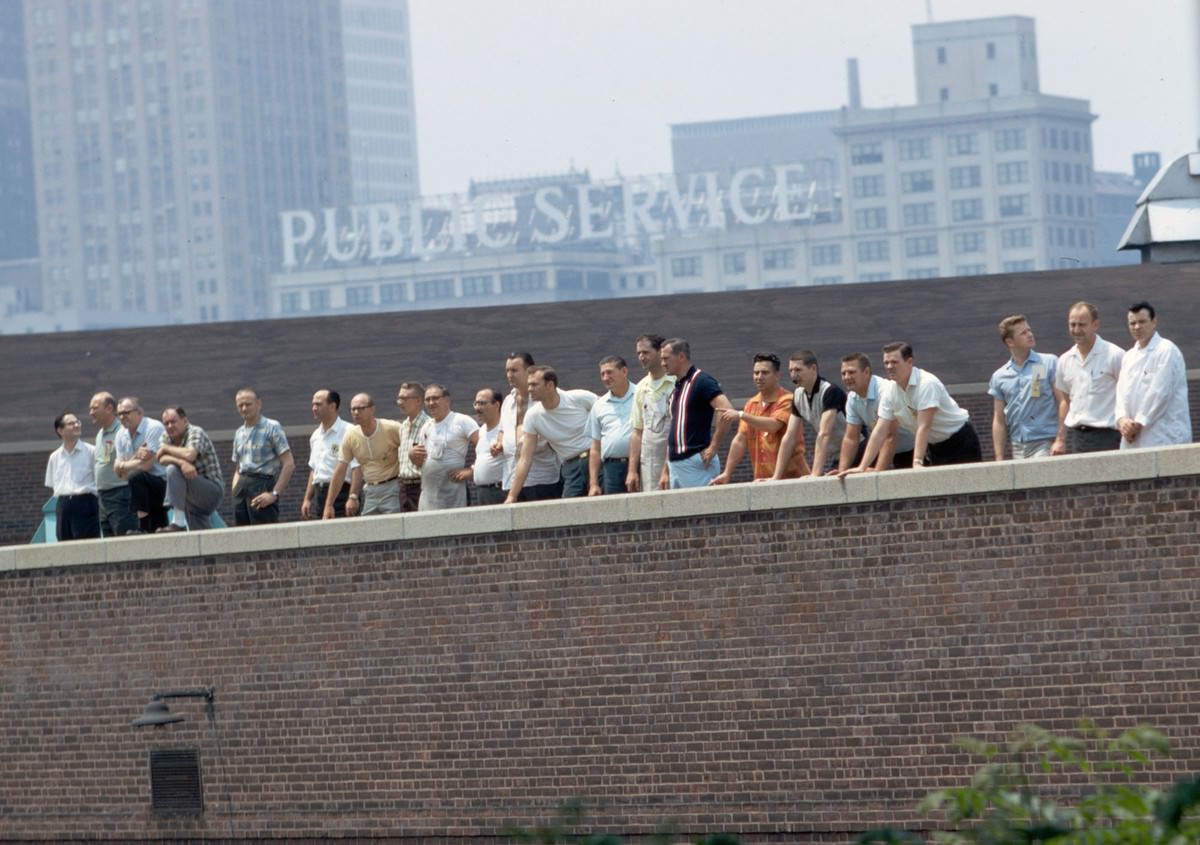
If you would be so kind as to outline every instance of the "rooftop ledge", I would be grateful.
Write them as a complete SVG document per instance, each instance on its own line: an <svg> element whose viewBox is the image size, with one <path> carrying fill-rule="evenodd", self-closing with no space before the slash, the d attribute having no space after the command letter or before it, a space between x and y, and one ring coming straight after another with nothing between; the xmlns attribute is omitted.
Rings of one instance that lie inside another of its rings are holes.
<svg viewBox="0 0 1200 845"><path fill-rule="evenodd" d="M1200 475L1200 443L1180 446L1039 459L872 473L841 480L822 479L745 483L718 487L485 507L318 522L293 522L270 526L217 529L157 536L125 537L42 545L0 547L0 571L181 558L400 541L636 521L819 506L823 507L908 499L979 494L1194 475Z"/></svg>

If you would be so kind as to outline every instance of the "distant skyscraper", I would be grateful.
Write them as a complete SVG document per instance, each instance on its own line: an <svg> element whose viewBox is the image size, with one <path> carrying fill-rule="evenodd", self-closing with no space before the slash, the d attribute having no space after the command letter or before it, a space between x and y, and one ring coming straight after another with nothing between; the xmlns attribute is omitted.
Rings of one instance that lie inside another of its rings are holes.
<svg viewBox="0 0 1200 845"><path fill-rule="evenodd" d="M23 31L23 13L21 0L0 0L0 261L30 258L37 256L37 231L33 160L32 156L29 94Z"/></svg>
<svg viewBox="0 0 1200 845"><path fill-rule="evenodd" d="M44 308L75 328L253 318L266 314L266 279L279 260L279 211L299 206L326 207L349 202L351 185L343 61L341 8L337 0L141 0L137 3L90 0L25 0L42 252Z"/></svg>
<svg viewBox="0 0 1200 845"><path fill-rule="evenodd" d="M418 164L407 0L342 0L342 19L353 188L355 203L394 202L419 196Z"/></svg>

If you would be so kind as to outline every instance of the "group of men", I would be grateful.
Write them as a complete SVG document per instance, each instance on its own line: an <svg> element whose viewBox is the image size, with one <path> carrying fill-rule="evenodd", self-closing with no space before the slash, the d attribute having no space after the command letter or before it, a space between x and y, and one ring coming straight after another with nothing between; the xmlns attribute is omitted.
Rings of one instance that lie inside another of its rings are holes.
<svg viewBox="0 0 1200 845"><path fill-rule="evenodd" d="M773 353L754 354L751 373L756 392L738 411L716 379L693 364L688 340L648 334L637 338L634 351L646 374L633 385L625 359L613 354L598 362L605 393L561 388L557 372L521 350L506 356L507 395L485 387L474 396L475 419L451 409L451 392L442 384L402 383L397 394L400 420L377 417L373 396L359 392L350 402L350 422L340 416L340 394L324 388L313 395L308 479L300 516L315 519L466 507L470 484L480 505L727 484L748 453L753 480L847 476L865 472L982 461L981 444L968 416L935 375L916 366L912 346L891 342L881 350L886 379L874 374L869 356L859 351L841 358L841 388L822 376L812 351L798 351L787 360L793 391L781 386L782 361ZM1024 315L1005 317L998 328L1010 358L988 382L993 404L992 437L996 460L1192 442L1184 361L1176 345L1157 334L1155 308L1142 301L1129 308L1128 325L1134 344L1127 352L1100 337L1096 306L1081 301L1070 308L1067 327L1075 345L1058 357L1036 352L1034 335ZM146 417L137 399L97 393L89 413L100 429L94 447L82 441L80 420L70 413L54 420L62 445L50 457L45 480L58 497L58 539L207 528L225 493L219 461L209 437L178 406L164 409L161 424ZM262 403L254 389L238 390L234 402L243 422L234 435L232 495L236 525L277 522L280 496L294 474L295 462L281 424L262 415ZM717 450L732 426L735 430L723 467ZM806 424L815 438L811 459L804 444Z"/></svg>

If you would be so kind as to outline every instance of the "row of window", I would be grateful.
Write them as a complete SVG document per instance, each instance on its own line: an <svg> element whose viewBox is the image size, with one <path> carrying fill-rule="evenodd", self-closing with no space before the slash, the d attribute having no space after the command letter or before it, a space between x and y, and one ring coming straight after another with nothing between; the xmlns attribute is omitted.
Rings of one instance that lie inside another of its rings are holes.
<svg viewBox="0 0 1200 845"><path fill-rule="evenodd" d="M375 285L351 285L344 289L346 307L360 307L374 305L377 292L379 304L390 305L408 301L408 282L394 282ZM547 271L521 271L499 274L500 293L508 293L547 289ZM412 297L414 301L449 299L456 297L455 279L450 277L413 282ZM495 276L488 274L461 277L462 297L486 296L496 293ZM330 310L331 292L324 287L307 291L309 311ZM303 310L303 295L299 292L285 292L280 295L281 313L298 313ZM589 272L586 277L589 287L608 289L609 273ZM578 271L560 270L556 276L566 289L572 287L571 280Z"/></svg>
<svg viewBox="0 0 1200 845"><path fill-rule="evenodd" d="M927 160L933 158L933 139L929 137L903 138L897 141L897 157L902 161ZM995 130L991 133L993 150L997 152L1018 151L1028 149L1026 130L1020 126ZM883 163L885 159L883 141L869 141L850 144L851 165L866 165ZM971 155L976 154L980 151L979 132L952 133L946 136L946 151L949 156Z"/></svg>
<svg viewBox="0 0 1200 845"><path fill-rule="evenodd" d="M935 202L904 204L901 208L902 219L904 227L937 225ZM1028 194L1001 196L997 198L997 217L1002 218L1028 217L1031 213L1031 200ZM855 231L874 231L887 229L887 208L883 207L858 208L854 212ZM976 198L971 198L951 202L951 218L957 222L983 219L983 200Z"/></svg>
<svg viewBox="0 0 1200 845"><path fill-rule="evenodd" d="M904 171L900 175L901 193L906 194L933 192L935 188L935 179L933 170ZM996 166L996 183L1000 185L1024 184L1029 182L1030 171L1028 161L999 162ZM855 176L851 181L852 194L857 199L886 196L885 178L883 174ZM950 188L956 190L978 187L982 185L982 171L979 165L956 166L949 169Z"/></svg>

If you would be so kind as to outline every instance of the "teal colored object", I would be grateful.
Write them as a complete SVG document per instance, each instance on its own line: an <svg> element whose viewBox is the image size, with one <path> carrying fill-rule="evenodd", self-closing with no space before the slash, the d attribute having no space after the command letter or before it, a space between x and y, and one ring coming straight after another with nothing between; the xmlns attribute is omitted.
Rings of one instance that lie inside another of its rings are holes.
<svg viewBox="0 0 1200 845"><path fill-rule="evenodd" d="M56 514L57 497L51 496L42 507L43 518L31 540L31 544L57 543ZM212 528L222 528L227 527L219 512L214 512L210 519ZM173 512L172 508L168 513L168 518Z"/></svg>

